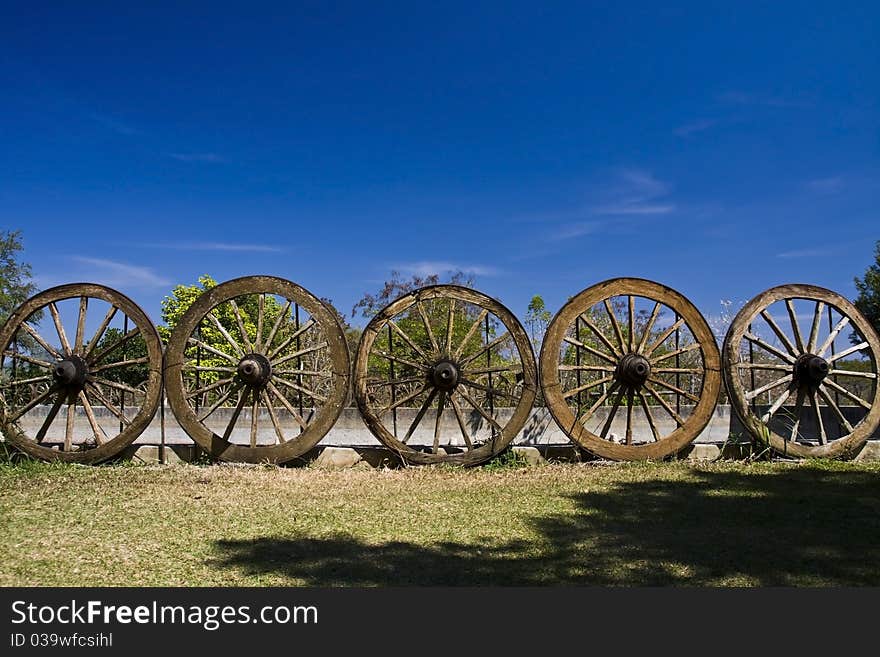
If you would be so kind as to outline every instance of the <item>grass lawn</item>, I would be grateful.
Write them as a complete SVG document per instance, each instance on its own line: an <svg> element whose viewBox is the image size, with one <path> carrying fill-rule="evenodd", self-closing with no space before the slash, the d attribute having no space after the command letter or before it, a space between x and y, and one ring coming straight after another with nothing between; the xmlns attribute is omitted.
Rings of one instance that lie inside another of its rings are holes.
<svg viewBox="0 0 880 657"><path fill-rule="evenodd" d="M254 466L79 466L32 463L0 466L0 585L130 586L281 585L341 586L410 585L777 586L880 585L880 465L810 461L801 463L742 462L693 465L684 463L587 465L576 464L472 469L430 468L332 471Z"/></svg>

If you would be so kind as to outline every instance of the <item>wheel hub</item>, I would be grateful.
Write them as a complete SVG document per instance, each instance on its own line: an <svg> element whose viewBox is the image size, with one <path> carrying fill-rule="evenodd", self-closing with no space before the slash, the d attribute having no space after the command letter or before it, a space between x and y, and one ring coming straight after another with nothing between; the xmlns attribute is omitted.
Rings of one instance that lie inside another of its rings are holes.
<svg viewBox="0 0 880 657"><path fill-rule="evenodd" d="M625 385L632 388L640 388L647 380L651 372L651 367L649 361L643 356L638 354L630 353L622 358L618 364L615 373L615 377Z"/></svg>
<svg viewBox="0 0 880 657"><path fill-rule="evenodd" d="M56 382L62 386L70 388L80 388L84 387L88 373L88 367L83 359L76 355L72 355L63 359L56 361L53 367L53 376Z"/></svg>
<svg viewBox="0 0 880 657"><path fill-rule="evenodd" d="M799 382L815 386L819 384L827 375L830 369L829 363L824 359L818 356L811 354L804 354L797 359L794 366L794 378Z"/></svg>
<svg viewBox="0 0 880 657"><path fill-rule="evenodd" d="M272 373L271 366L267 358L261 354L255 353L251 353L244 356L239 363L237 367L237 372L240 379L248 385L256 387L264 387L270 378Z"/></svg>
<svg viewBox="0 0 880 657"><path fill-rule="evenodd" d="M431 368L429 376L431 382L436 388L446 391L452 390L459 383L460 373L458 366L450 360L442 360L437 363Z"/></svg>

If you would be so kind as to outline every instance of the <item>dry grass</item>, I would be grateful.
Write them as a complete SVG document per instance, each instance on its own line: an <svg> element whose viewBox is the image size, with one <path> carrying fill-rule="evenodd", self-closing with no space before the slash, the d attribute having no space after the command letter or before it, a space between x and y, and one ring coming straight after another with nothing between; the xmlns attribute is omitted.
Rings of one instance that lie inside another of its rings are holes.
<svg viewBox="0 0 880 657"><path fill-rule="evenodd" d="M131 586L280 585L284 586L485 585L592 585L799 586L880 584L880 464L798 463L551 465L540 467L459 470L446 468L330 471L242 466L83 466L32 464L0 466L0 510L2 561L0 585Z"/></svg>

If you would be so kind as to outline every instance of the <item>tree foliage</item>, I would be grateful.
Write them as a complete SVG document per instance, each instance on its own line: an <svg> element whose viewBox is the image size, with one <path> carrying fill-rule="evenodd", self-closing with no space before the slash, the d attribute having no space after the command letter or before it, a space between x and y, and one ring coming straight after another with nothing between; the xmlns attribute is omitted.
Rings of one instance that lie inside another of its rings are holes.
<svg viewBox="0 0 880 657"><path fill-rule="evenodd" d="M856 307L868 320L876 331L880 332L880 239L875 243L875 261L866 271L862 278L856 277L854 281L858 294L854 302ZM858 342L862 339L857 336L852 336L853 342Z"/></svg>
<svg viewBox="0 0 880 657"><path fill-rule="evenodd" d="M552 319L552 313L547 309L543 298L539 295L534 295L527 308L527 312L525 320L526 326L532 343L535 350L539 350L544 335L549 324Z"/></svg>

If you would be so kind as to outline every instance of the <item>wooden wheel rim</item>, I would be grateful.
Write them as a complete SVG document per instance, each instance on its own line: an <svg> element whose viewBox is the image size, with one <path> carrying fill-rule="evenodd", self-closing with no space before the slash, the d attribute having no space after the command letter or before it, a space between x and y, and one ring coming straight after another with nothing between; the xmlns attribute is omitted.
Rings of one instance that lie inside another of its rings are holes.
<svg viewBox="0 0 880 657"><path fill-rule="evenodd" d="M709 422L715 407L721 383L720 355L713 333L702 315L684 296L672 289L651 281L637 278L619 278L606 281L585 289L563 306L553 319L546 332L540 356L541 385L547 405L555 421L575 443L599 457L615 460L637 460L660 459L678 452L696 438ZM584 424L592 415L581 416L583 422L578 419L564 398L559 372L559 356L565 336L577 317L597 304L616 296L642 297L664 305L673 310L682 318L699 345L703 365L702 386L698 401L689 417L670 434L651 442L635 445L618 444L605 439L587 429Z"/></svg>
<svg viewBox="0 0 880 657"><path fill-rule="evenodd" d="M768 289L750 300L736 315L725 337L723 349L725 383L733 408L748 431L755 439L770 445L778 454L803 458L847 458L855 455L880 424L880 386L875 378L873 398L869 400L870 409L862 419L854 426L852 431L823 445L805 445L775 432L753 411L739 377L735 372L738 368L740 348L750 325L754 322L760 313L776 302L798 299L821 302L845 317L857 328L868 344L867 350L876 377L880 340L872 326L853 304L840 295L830 290L816 286L803 284L787 284ZM795 351L800 347L795 343Z"/></svg>
<svg viewBox="0 0 880 657"><path fill-rule="evenodd" d="M343 329L334 312L320 300L302 287L285 279L268 276L250 276L227 281L203 293L184 314L171 336L166 353L166 392L170 406L178 422L195 442L212 456L227 461L257 463L263 462L282 463L300 456L315 446L332 427L341 413L348 395L350 375L350 361ZM306 310L320 330L327 345L330 361L331 393L324 401L314 406L314 418L301 433L277 444L252 446L233 443L216 433L202 422L188 401L183 378L186 345L189 339L211 310L223 303L249 294L262 295L268 294L281 296L297 304Z"/></svg>
<svg viewBox="0 0 880 657"><path fill-rule="evenodd" d="M0 330L0 343L4 351L30 316L43 308L64 300L76 298L101 300L120 310L133 321L146 345L148 362L147 382L143 404L127 426L114 437L107 436L107 440L92 449L81 451L66 451L51 449L30 438L15 421L11 421L5 410L5 403L0 411L0 427L7 440L23 452L40 459L92 464L104 461L118 454L136 440L149 424L154 416L160 402L161 386L162 348L157 330L145 312L128 297L109 287L88 283L72 283L51 288L35 295L23 303L8 319Z"/></svg>
<svg viewBox="0 0 880 657"><path fill-rule="evenodd" d="M366 425L378 440L408 463L422 465L446 463L464 466L479 465L505 449L523 427L532 408L537 390L537 371L534 355L525 330L514 315L499 302L476 290L454 285L438 285L424 287L403 296L389 304L370 321L362 334L355 363L355 398ZM512 338L523 368L520 397L511 417L498 435L484 444L464 452L444 455L420 451L398 439L384 424L382 420L370 403L368 392L368 360L375 341L379 333L393 317L409 309L419 302L439 298L446 298L472 304L495 315Z"/></svg>

